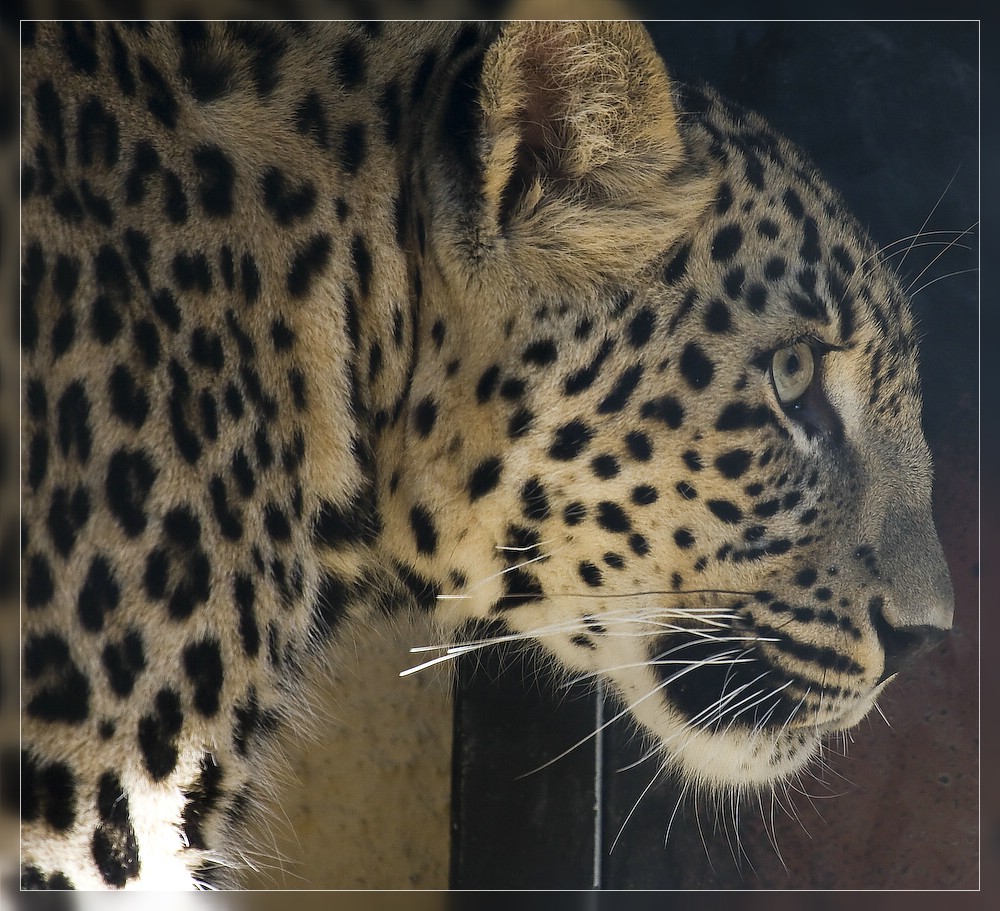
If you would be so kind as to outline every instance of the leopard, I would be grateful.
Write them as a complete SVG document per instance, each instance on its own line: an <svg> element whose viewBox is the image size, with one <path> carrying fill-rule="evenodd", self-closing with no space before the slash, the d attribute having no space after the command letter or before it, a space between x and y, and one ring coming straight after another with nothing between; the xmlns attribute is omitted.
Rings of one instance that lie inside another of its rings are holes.
<svg viewBox="0 0 1000 911"><path fill-rule="evenodd" d="M749 795L800 774L830 739L858 725L903 666L948 635L955 599L931 512L933 468L921 425L918 329L903 287L882 252L799 148L710 88L675 85L644 28L635 22L23 22L21 32L21 883L23 888L158 889L238 887L240 844L288 743L308 725L308 682L346 631L426 614L454 645L442 659L511 637L535 642L557 674L601 680L668 771L698 793Z"/></svg>

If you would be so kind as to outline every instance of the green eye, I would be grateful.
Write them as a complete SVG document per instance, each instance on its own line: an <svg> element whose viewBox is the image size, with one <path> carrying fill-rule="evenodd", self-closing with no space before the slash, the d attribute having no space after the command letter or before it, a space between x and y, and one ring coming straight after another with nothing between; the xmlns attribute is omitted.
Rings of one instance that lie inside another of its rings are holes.
<svg viewBox="0 0 1000 911"><path fill-rule="evenodd" d="M812 348L805 341L777 350L772 357L770 372L771 381L778 399L783 406L793 405L806 391L812 382L815 366L815 357Z"/></svg>

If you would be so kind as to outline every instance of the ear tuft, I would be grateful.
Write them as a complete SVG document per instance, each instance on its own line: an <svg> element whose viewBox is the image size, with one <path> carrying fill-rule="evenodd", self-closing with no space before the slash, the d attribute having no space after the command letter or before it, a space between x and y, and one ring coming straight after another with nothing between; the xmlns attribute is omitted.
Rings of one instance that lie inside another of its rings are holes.
<svg viewBox="0 0 1000 911"><path fill-rule="evenodd" d="M484 222L480 226L480 242L506 241L521 267L551 272L556 267L563 280L592 283L608 273L632 273L690 229L714 195L716 180L692 167L679 131L667 73L643 27L629 22L516 22L508 24L487 54L482 77Z"/></svg>

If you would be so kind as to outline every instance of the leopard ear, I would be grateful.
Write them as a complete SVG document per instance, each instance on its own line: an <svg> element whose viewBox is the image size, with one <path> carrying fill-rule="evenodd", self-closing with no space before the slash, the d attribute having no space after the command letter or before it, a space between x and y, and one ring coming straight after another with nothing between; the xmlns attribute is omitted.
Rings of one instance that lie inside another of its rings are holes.
<svg viewBox="0 0 1000 911"><path fill-rule="evenodd" d="M518 268L539 276L556 271L561 282L592 284L632 274L688 232L714 196L717 181L709 170L694 165L681 137L668 75L644 28L632 22L512 22L504 28L484 59L479 103L482 111L482 207L478 242L487 248L505 245Z"/></svg>

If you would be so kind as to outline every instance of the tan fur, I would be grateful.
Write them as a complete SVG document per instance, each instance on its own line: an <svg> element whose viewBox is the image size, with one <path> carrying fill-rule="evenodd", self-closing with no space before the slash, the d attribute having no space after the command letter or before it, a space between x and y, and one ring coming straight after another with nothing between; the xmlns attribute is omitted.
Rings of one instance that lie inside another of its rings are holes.
<svg viewBox="0 0 1000 911"><path fill-rule="evenodd" d="M499 244L501 199L516 169L526 169L530 180L512 213L507 238L512 269L532 275L554 274L560 281L577 288L634 275L658 252L688 231L714 195L716 177L692 171L678 131L668 77L644 30L636 24L519 22L511 25L489 51L484 67L484 192L486 203L478 241L488 250Z"/></svg>

